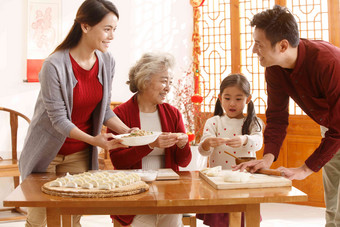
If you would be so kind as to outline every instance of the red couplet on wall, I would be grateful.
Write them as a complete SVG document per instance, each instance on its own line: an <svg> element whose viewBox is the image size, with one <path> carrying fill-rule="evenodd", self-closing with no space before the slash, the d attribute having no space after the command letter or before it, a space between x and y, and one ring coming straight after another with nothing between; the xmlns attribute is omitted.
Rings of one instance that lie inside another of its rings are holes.
<svg viewBox="0 0 340 227"><path fill-rule="evenodd" d="M41 69L42 65L44 61L44 59L27 59L27 82L39 82L39 78L38 75Z"/></svg>

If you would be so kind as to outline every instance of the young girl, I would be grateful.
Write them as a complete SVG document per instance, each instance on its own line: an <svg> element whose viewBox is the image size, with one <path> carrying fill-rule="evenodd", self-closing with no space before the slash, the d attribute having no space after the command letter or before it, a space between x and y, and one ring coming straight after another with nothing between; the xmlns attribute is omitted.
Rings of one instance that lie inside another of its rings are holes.
<svg viewBox="0 0 340 227"><path fill-rule="evenodd" d="M220 92L215 108L214 116L208 119L206 122L199 147L199 152L204 156L209 156L210 167L218 166L222 166L222 169L231 169L231 166L235 165L235 159L223 151L227 151L238 157L256 157L256 151L260 150L263 142L262 135L262 122L255 114L253 102L251 101L250 84L244 76L239 74L233 74L226 77L222 82L220 86ZM203 220L205 224L214 227L218 227L229 226L229 213L222 214L197 214L197 218ZM247 117L244 116L243 111L247 104ZM242 218L242 226L244 226L243 216Z"/></svg>

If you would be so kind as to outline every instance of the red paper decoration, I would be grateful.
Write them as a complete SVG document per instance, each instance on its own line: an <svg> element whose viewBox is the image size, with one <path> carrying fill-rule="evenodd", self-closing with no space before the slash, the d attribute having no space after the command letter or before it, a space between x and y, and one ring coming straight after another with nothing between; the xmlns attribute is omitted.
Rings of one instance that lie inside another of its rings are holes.
<svg viewBox="0 0 340 227"><path fill-rule="evenodd" d="M196 104L200 104L203 100L203 97L198 94L196 94L191 97L191 101Z"/></svg>
<svg viewBox="0 0 340 227"><path fill-rule="evenodd" d="M195 134L194 134L190 132L187 133L188 137L188 141L189 143L195 139Z"/></svg>
<svg viewBox="0 0 340 227"><path fill-rule="evenodd" d="M191 5L194 7L198 7L202 6L205 0L190 0Z"/></svg>

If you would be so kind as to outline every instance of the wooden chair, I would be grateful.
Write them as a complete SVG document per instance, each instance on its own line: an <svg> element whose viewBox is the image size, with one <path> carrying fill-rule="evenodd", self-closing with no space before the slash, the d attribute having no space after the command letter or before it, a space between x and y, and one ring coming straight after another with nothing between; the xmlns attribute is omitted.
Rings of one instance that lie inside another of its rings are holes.
<svg viewBox="0 0 340 227"><path fill-rule="evenodd" d="M196 227L196 217L194 216L187 215L183 215L182 221L184 226ZM113 225L113 227L122 227L118 221L116 220L114 220Z"/></svg>
<svg viewBox="0 0 340 227"><path fill-rule="evenodd" d="M17 154L17 142L18 122L18 118L20 117L27 121L29 123L30 123L30 119L26 116L18 112L11 109L0 107L0 111L4 111L9 113L10 117L11 138L12 154L12 158L10 159L2 159L0 156L0 177L13 177L14 183L14 188L16 188L19 184L20 178L19 180L20 175L17 162L18 159ZM24 219L27 217L22 215L20 216L13 216L12 214L12 216L0 218L0 221L4 221ZM19 213L27 215L26 214L26 212L25 212L18 207L13 207L15 208L6 208L0 209L0 211L10 211ZM4 123L2 123L3 127Z"/></svg>
<svg viewBox="0 0 340 227"><path fill-rule="evenodd" d="M187 214L183 214L183 216L182 221L184 226L196 227L196 217L195 215Z"/></svg>
<svg viewBox="0 0 340 227"><path fill-rule="evenodd" d="M104 149L100 149L99 154L98 160L99 164L99 169L104 170L113 170L114 168L111 162L110 156L109 155L109 151ZM112 111L113 109L123 103L121 102L111 102L111 107ZM104 125L101 131L102 133L106 133L107 129Z"/></svg>

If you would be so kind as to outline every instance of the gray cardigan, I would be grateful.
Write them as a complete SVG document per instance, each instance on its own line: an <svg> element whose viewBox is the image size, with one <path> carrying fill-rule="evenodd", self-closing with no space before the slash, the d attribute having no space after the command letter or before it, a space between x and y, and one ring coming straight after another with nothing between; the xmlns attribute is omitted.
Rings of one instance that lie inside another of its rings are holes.
<svg viewBox="0 0 340 227"><path fill-rule="evenodd" d="M73 73L71 61L69 55L69 50L65 50L56 52L49 56L44 62L41 70L39 74L41 89L37 99L33 117L29 127L22 152L19 161L19 169L23 180L33 172L45 172L48 166L58 153L65 140L69 135L72 128L76 127L71 121L71 116L73 104L73 89L76 85L77 81ZM113 112L110 108L111 99L112 81L114 74L115 66L115 62L112 56L109 52L104 53L96 51L99 63L99 67L98 78L103 87L103 95L102 100L95 109L93 113L93 135L97 135L100 133L103 123L116 115ZM98 169L98 152L97 147L91 146L92 158L90 169Z"/></svg>

